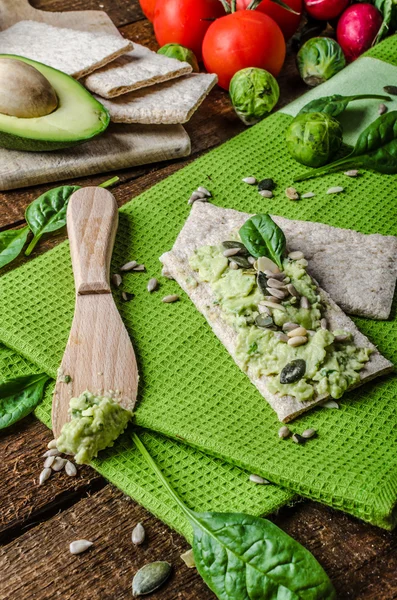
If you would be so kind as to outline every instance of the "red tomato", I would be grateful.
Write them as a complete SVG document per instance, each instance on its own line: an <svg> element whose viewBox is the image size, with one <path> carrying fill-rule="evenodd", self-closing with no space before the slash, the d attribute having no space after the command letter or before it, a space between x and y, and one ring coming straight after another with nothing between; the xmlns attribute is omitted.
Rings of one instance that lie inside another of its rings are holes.
<svg viewBox="0 0 397 600"><path fill-rule="evenodd" d="M274 20L263 13L251 10L241 10L218 19L211 24L205 36L203 44L203 59L207 71L218 74L218 84L225 89L229 88L230 80L237 71L247 67L257 67L262 68L277 76L283 66L286 50L285 40L281 30Z"/></svg>
<svg viewBox="0 0 397 600"><path fill-rule="evenodd" d="M302 6L302 0L283 0L287 5L300 14L296 15L288 11L271 0L262 0L256 10L268 15L269 16L274 19L281 29L286 40L290 39L297 29L301 20ZM250 4L251 0L237 0L237 9L240 10L246 9L249 4Z"/></svg>
<svg viewBox="0 0 397 600"><path fill-rule="evenodd" d="M156 0L139 0L139 3L142 11L146 17L149 21L153 22L155 9Z"/></svg>
<svg viewBox="0 0 397 600"><path fill-rule="evenodd" d="M160 46L170 43L178 43L188 48L194 52L199 61L202 57L202 43L206 32L215 18L220 17L225 15L225 10L219 0L160 0L156 3L154 21L154 29L156 38Z"/></svg>
<svg viewBox="0 0 397 600"><path fill-rule="evenodd" d="M305 5L307 13L312 17L316 19L326 21L331 20L339 16L346 8L351 0L305 0Z"/></svg>

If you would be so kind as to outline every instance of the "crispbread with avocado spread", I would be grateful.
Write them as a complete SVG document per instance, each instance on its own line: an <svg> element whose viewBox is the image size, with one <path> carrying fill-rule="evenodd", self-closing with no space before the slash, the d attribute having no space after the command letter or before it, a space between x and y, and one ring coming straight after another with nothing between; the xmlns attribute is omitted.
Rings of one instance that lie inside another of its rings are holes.
<svg viewBox="0 0 397 600"><path fill-rule="evenodd" d="M339 399L345 391L392 370L394 366L385 359L335 303L326 292L319 288L306 272L311 267L300 254L304 239L302 223L274 217L274 221L284 229L289 256L281 259L282 275L274 262L274 278L271 272L257 276L262 269L254 270L258 265L247 264L247 250L225 258L225 241L231 242L228 246L239 245L238 232L251 215L232 210L219 208L209 204L196 202L172 250L161 257L165 270L184 289L238 365L243 370L276 412L280 420L287 422L316 405L332 397ZM362 268L363 255L353 253L350 258L357 269Z"/></svg>

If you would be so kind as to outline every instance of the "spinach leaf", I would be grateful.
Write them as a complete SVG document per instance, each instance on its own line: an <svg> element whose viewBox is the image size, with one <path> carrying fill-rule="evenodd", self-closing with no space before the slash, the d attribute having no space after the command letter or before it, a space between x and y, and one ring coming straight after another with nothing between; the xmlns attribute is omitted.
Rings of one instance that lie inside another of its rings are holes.
<svg viewBox="0 0 397 600"><path fill-rule="evenodd" d="M244 245L252 256L256 258L263 256L270 258L274 262L282 269L282 261L286 246L286 240L283 232L268 214L259 214L248 219L240 229L239 234Z"/></svg>
<svg viewBox="0 0 397 600"><path fill-rule="evenodd" d="M44 387L49 378L45 373L18 377L14 379L6 380L0 383L0 430L8 427L31 413L43 397Z"/></svg>
<svg viewBox="0 0 397 600"><path fill-rule="evenodd" d="M397 0L375 0L374 4L376 8L380 11L383 17L383 21L375 40L374 45L380 42L382 38L391 33L395 32L397 25Z"/></svg>
<svg viewBox="0 0 397 600"><path fill-rule="evenodd" d="M325 572L310 552L289 536L270 521L246 514L209 512L199 513L190 510L178 496L153 459L136 433L132 436L135 445L160 480L191 523L194 536L192 545L196 567L205 582L220 600L258 600L268 598L289 598L317 600L335 600L336 596L333 586Z"/></svg>
<svg viewBox="0 0 397 600"><path fill-rule="evenodd" d="M16 258L21 252L26 242L29 231L29 227L25 226L24 228L16 230L7 230L0 233L0 268L1 268Z"/></svg>
<svg viewBox="0 0 397 600"><path fill-rule="evenodd" d="M344 96L336 94L333 95L316 99L310 102L302 108L298 114L303 114L317 112L325 113L334 117L342 113L347 107L350 102L365 99L376 99L385 101L389 101L391 100L390 96L367 94L362 95Z"/></svg>
<svg viewBox="0 0 397 600"><path fill-rule="evenodd" d="M323 167L309 171L309 173L296 177L295 182L302 181L331 172L337 169L353 167L354 168L363 168L372 169L381 173L390 174L397 174L397 111L392 111L381 116L368 126L360 135L352 152L347 156Z"/></svg>

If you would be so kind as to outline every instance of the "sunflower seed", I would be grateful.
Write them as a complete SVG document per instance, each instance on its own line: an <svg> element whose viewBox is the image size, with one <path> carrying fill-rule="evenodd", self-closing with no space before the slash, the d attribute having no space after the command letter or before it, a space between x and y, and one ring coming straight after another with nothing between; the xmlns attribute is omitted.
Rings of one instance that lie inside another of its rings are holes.
<svg viewBox="0 0 397 600"><path fill-rule="evenodd" d="M173 294L171 295L169 295L162 298L162 302L165 303L173 303L180 300L180 299L179 295Z"/></svg>
<svg viewBox="0 0 397 600"><path fill-rule="evenodd" d="M67 460L65 466L65 471L67 475L73 477L77 475L77 469L75 465L71 461Z"/></svg>
<svg viewBox="0 0 397 600"><path fill-rule="evenodd" d="M270 277L267 282L269 287L281 289L285 289L285 286L283 282L278 279L271 277Z"/></svg>
<svg viewBox="0 0 397 600"><path fill-rule="evenodd" d="M300 196L296 189L293 187L289 187L285 190L285 194L288 199L293 200L299 200L300 198Z"/></svg>
<svg viewBox="0 0 397 600"><path fill-rule="evenodd" d="M159 283L157 279L155 278L151 278L148 283L147 285L147 289L150 293L154 291L158 288Z"/></svg>
<svg viewBox="0 0 397 600"><path fill-rule="evenodd" d="M284 277L284 284L290 283L291 280L290 277Z"/></svg>
<svg viewBox="0 0 397 600"><path fill-rule="evenodd" d="M260 328L268 328L274 326L274 322L271 316L263 314L259 314L255 319L255 324Z"/></svg>
<svg viewBox="0 0 397 600"><path fill-rule="evenodd" d="M210 191L206 188L202 186L200 186L197 188L197 192L198 192L209 198L213 196L212 195Z"/></svg>
<svg viewBox="0 0 397 600"><path fill-rule="evenodd" d="M356 169L351 169L353 170L349 170L345 172L344 171L344 175L350 177L357 177L359 175L359 171Z"/></svg>
<svg viewBox="0 0 397 600"><path fill-rule="evenodd" d="M193 203L202 197L202 195L201 194L197 192L193 192L190 197L188 201L188 204L192 205Z"/></svg>
<svg viewBox="0 0 397 600"><path fill-rule="evenodd" d="M250 264L251 265L253 266L255 264L256 260L253 256L248 256L247 259Z"/></svg>
<svg viewBox="0 0 397 600"><path fill-rule="evenodd" d="M271 301L265 301L267 300L263 301L262 300L261 304L268 307L268 308L275 309L279 310L283 312L286 312L286 310L284 306L275 302Z"/></svg>
<svg viewBox="0 0 397 600"><path fill-rule="evenodd" d="M301 435L303 438L308 439L312 438L312 437L316 436L317 432L315 429L308 429L304 431L303 432Z"/></svg>
<svg viewBox="0 0 397 600"><path fill-rule="evenodd" d="M340 193L344 191L344 188L340 186L335 186L330 188L329 188L326 193L329 194L333 194Z"/></svg>
<svg viewBox="0 0 397 600"><path fill-rule="evenodd" d="M299 324L298 324L291 322L287 322L283 324L282 328L284 332L288 332L293 330L299 327Z"/></svg>
<svg viewBox="0 0 397 600"><path fill-rule="evenodd" d="M260 476L255 474L251 474L249 477L249 480L254 483L262 485L266 484L270 484L270 481L267 480Z"/></svg>
<svg viewBox="0 0 397 600"><path fill-rule="evenodd" d="M304 254L300 251L293 251L288 254L288 258L289 258L292 260L299 260L304 258Z"/></svg>
<svg viewBox="0 0 397 600"><path fill-rule="evenodd" d="M299 326L299 327L289 331L287 335L291 338L299 336L306 336L307 332L307 330L303 327Z"/></svg>
<svg viewBox="0 0 397 600"><path fill-rule="evenodd" d="M299 262L301 266L305 268L306 267L308 266L308 261L305 259L301 259Z"/></svg>
<svg viewBox="0 0 397 600"><path fill-rule="evenodd" d="M270 190L261 190L260 192L259 190L259 195L260 195L265 198L273 198L273 192Z"/></svg>
<svg viewBox="0 0 397 600"><path fill-rule="evenodd" d="M122 278L120 274L116 273L111 275L111 282L112 282L114 286L118 287L120 286L122 282Z"/></svg>
<svg viewBox="0 0 397 600"><path fill-rule="evenodd" d="M290 295L294 296L292 297L300 298L300 295L296 289L293 284L289 283L286 287Z"/></svg>
<svg viewBox="0 0 397 600"><path fill-rule="evenodd" d="M282 272L276 273L269 270L265 270L263 271L266 276L266 277L276 279L280 281L284 281L285 279L285 273Z"/></svg>
<svg viewBox="0 0 397 600"><path fill-rule="evenodd" d="M266 191L273 190L276 186L276 185L273 179L269 178L266 178L258 182L258 190L261 191Z"/></svg>
<svg viewBox="0 0 397 600"><path fill-rule="evenodd" d="M122 291L121 295L123 302L127 302L131 300L134 296L134 294L124 291Z"/></svg>
<svg viewBox="0 0 397 600"><path fill-rule="evenodd" d="M44 463L44 468L50 468L54 462L56 458L55 456L51 456L47 457Z"/></svg>
<svg viewBox="0 0 397 600"><path fill-rule="evenodd" d="M145 538L145 530L142 524L138 523L134 528L131 535L132 543L136 545L140 545L144 542Z"/></svg>
<svg viewBox="0 0 397 600"><path fill-rule="evenodd" d="M383 88L386 93L393 95L397 95L397 86L393 85L386 85L388 86L384 86L384 88Z"/></svg>
<svg viewBox="0 0 397 600"><path fill-rule="evenodd" d="M257 180L256 178L252 176L250 176L243 178L242 181L243 182L249 185L255 185L257 184Z"/></svg>
<svg viewBox="0 0 397 600"><path fill-rule="evenodd" d="M57 449L57 441L58 440L54 439L52 440L47 444L47 448L52 449Z"/></svg>
<svg viewBox="0 0 397 600"><path fill-rule="evenodd" d="M338 403L333 400L328 400L320 404L320 406L325 408L332 409L339 409L339 407Z"/></svg>
<svg viewBox="0 0 397 600"><path fill-rule="evenodd" d="M76 540L70 543L69 547L70 553L76 555L84 552L93 545L93 542L83 539L79 539L81 540Z"/></svg>
<svg viewBox="0 0 397 600"><path fill-rule="evenodd" d="M311 192L308 192L301 195L302 200L303 199L309 199L315 197L315 193Z"/></svg>
<svg viewBox="0 0 397 600"><path fill-rule="evenodd" d="M320 321L320 326L321 328L326 330L328 327L327 319L326 318L322 318Z"/></svg>
<svg viewBox="0 0 397 600"><path fill-rule="evenodd" d="M267 287L267 292L272 296L276 298L283 299L287 296L286 292L280 289L275 288L271 287Z"/></svg>
<svg viewBox="0 0 397 600"><path fill-rule="evenodd" d="M311 336L315 335L316 331L314 330L310 330L312 329L308 330L307 329L307 333Z"/></svg>
<svg viewBox="0 0 397 600"><path fill-rule="evenodd" d="M132 592L134 597L149 594L156 590L166 582L171 573L172 567L168 562L162 561L158 561L149 563L139 569L133 579L132 586Z"/></svg>
<svg viewBox="0 0 397 600"><path fill-rule="evenodd" d="M133 269L138 265L137 261L134 260L129 262L120 267L120 271L125 272L127 272Z"/></svg>
<svg viewBox="0 0 397 600"><path fill-rule="evenodd" d="M56 449L58 448L53 448L47 451L43 454L43 457L55 456L59 456L60 454L60 452Z"/></svg>
<svg viewBox="0 0 397 600"><path fill-rule="evenodd" d="M308 339L306 336L296 336L289 339L288 344L289 345L293 347L297 347L303 345L307 343Z"/></svg>
<svg viewBox="0 0 397 600"><path fill-rule="evenodd" d="M139 264L132 269L135 272L141 272L145 271L145 265L143 264Z"/></svg>
<svg viewBox="0 0 397 600"><path fill-rule="evenodd" d="M388 110L388 108L384 103L380 103L378 109L378 114L381 115L385 114Z"/></svg>
<svg viewBox="0 0 397 600"><path fill-rule="evenodd" d="M288 438L291 434L291 432L287 426L283 426L279 429L278 434L278 435L280 439L284 439Z"/></svg>
<svg viewBox="0 0 397 600"><path fill-rule="evenodd" d="M228 258L233 256L239 253L241 249L237 248L230 248L223 251L223 256L227 257Z"/></svg>
<svg viewBox="0 0 397 600"><path fill-rule="evenodd" d="M256 267L258 271L265 272L266 270L270 271L273 275L280 273L280 270L276 264L270 259L266 257L259 257L257 260L257 265Z"/></svg>
<svg viewBox="0 0 397 600"><path fill-rule="evenodd" d="M278 304L282 303L281 302L281 299L275 297L270 295L266 295L264 298L264 300Z"/></svg>
<svg viewBox="0 0 397 600"><path fill-rule="evenodd" d="M306 440L305 438L300 435L296 433L292 436L293 443L294 442L297 444L305 444Z"/></svg>
<svg viewBox="0 0 397 600"><path fill-rule="evenodd" d="M195 561L194 558L193 550L192 548L180 555L180 557L186 565L188 568L192 568L196 567Z"/></svg>
<svg viewBox="0 0 397 600"><path fill-rule="evenodd" d="M266 306L261 305L263 304L259 304L257 308L258 308L258 312L261 314L265 314L269 316L271 316L272 315L271 310Z"/></svg>
<svg viewBox="0 0 397 600"><path fill-rule="evenodd" d="M54 461L51 466L52 470L56 472L57 472L61 471L64 467L67 461L66 459L59 457L55 457Z"/></svg>
<svg viewBox="0 0 397 600"><path fill-rule="evenodd" d="M276 332L275 335L276 338L281 342L287 343L289 339L287 335L285 333L281 332Z"/></svg>
<svg viewBox="0 0 397 600"><path fill-rule="evenodd" d="M311 305L308 299L304 296L302 296L300 300L300 307L304 309L310 309L311 307Z"/></svg>
<svg viewBox="0 0 397 600"><path fill-rule="evenodd" d="M43 485L48 478L50 477L51 473L51 469L46 467L41 472L39 476L39 485Z"/></svg>
<svg viewBox="0 0 397 600"><path fill-rule="evenodd" d="M337 342L345 342L350 340L351 338L350 334L339 334L334 337L334 341Z"/></svg>
<svg viewBox="0 0 397 600"><path fill-rule="evenodd" d="M229 267L234 270L238 270L239 267L238 266L236 262L232 261L229 262Z"/></svg>

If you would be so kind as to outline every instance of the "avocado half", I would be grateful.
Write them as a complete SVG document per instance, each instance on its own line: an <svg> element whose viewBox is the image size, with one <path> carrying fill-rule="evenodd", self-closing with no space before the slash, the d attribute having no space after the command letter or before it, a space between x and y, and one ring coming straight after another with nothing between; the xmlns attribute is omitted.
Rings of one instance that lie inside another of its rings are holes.
<svg viewBox="0 0 397 600"><path fill-rule="evenodd" d="M43 64L17 55L0 54L0 58L13 59L24 62L38 70L48 81L54 89L58 99L58 105L52 112L43 116L27 118L23 118L0 113L0 146L11 150L34 151L51 151L71 147L85 142L99 135L105 131L110 121L109 113L106 108L95 99L80 83L65 73Z"/></svg>

